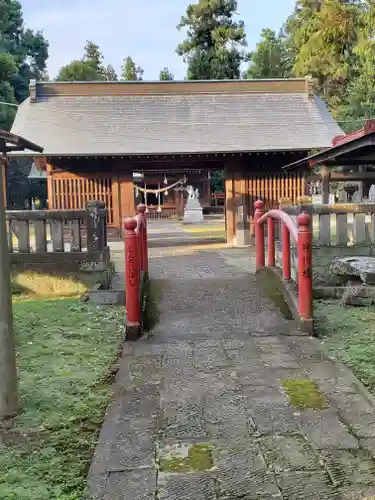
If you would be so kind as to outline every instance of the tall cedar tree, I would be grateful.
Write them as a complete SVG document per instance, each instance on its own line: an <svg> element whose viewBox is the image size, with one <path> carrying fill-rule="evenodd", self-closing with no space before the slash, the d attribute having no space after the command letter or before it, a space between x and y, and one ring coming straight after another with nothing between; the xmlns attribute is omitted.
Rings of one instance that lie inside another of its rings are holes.
<svg viewBox="0 0 375 500"><path fill-rule="evenodd" d="M337 116L340 112L341 102L351 75L351 69L355 67L355 48L361 11L361 2L345 0L298 0L294 12L286 22L285 30L289 37L290 50L295 53L295 62L293 71L296 76L312 75L316 79L318 92L330 105L332 112Z"/></svg>
<svg viewBox="0 0 375 500"><path fill-rule="evenodd" d="M255 51L251 52L248 57L250 62L249 68L244 76L249 79L278 78L291 77L293 65L293 60L290 55L282 33L276 36L276 32L270 29L264 29L261 33L261 37L260 41L257 45Z"/></svg>
<svg viewBox="0 0 375 500"><path fill-rule="evenodd" d="M170 81L174 80L174 76L170 71L168 67L165 67L160 71L159 76L159 80L162 81Z"/></svg>
<svg viewBox="0 0 375 500"><path fill-rule="evenodd" d="M60 69L59 73L56 79L58 81L110 81L117 80L117 75L112 65L108 65L106 68L103 63L104 57L97 44L91 41L87 41L84 50L84 55L82 59L73 61Z"/></svg>
<svg viewBox="0 0 375 500"><path fill-rule="evenodd" d="M131 81L140 81L143 79L143 75L144 71L141 67L137 67L133 59L129 56L124 59L122 67L122 73L121 78L122 80Z"/></svg>
<svg viewBox="0 0 375 500"><path fill-rule="evenodd" d="M244 23L233 19L237 12L237 0L199 0L198 4L192 4L187 7L186 13L181 20L178 29L187 29L187 37L177 48L177 53L183 57L188 66L187 75L189 79L201 80L220 79L239 79L241 72L241 64L246 56L243 49L247 44Z"/></svg>
<svg viewBox="0 0 375 500"><path fill-rule="evenodd" d="M30 78L41 79L46 78L46 63L48 56L48 44L41 31L33 31L24 27L24 23L21 4L16 0L0 0L0 52L1 56L0 61L0 100L9 103L20 103L28 97L28 86ZM0 128L9 129L14 119L16 107L0 105Z"/></svg>
<svg viewBox="0 0 375 500"><path fill-rule="evenodd" d="M375 116L375 0L367 0L365 4L361 20L361 28L358 32L358 42L355 51L357 58L356 74L351 81L348 87L348 91L345 97L342 116L345 121L342 127L347 131L352 131L362 127L365 120Z"/></svg>

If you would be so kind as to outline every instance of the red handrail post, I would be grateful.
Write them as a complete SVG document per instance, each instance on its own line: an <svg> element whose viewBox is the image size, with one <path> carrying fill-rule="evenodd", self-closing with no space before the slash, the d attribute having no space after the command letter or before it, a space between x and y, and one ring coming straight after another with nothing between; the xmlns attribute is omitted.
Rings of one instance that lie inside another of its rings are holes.
<svg viewBox="0 0 375 500"><path fill-rule="evenodd" d="M288 227L284 224L282 224L282 260L283 280L291 280L291 256L290 239L290 235Z"/></svg>
<svg viewBox="0 0 375 500"><path fill-rule="evenodd" d="M298 300L299 306L299 315L302 320L311 320L313 311L312 290L312 243L311 218L308 213L303 213L298 216L298 283L299 295Z"/></svg>
<svg viewBox="0 0 375 500"><path fill-rule="evenodd" d="M256 268L258 269L265 266L265 258L264 223L259 224L258 221L264 214L264 202L261 200L257 200L254 204L255 211L254 216L255 235L256 251Z"/></svg>
<svg viewBox="0 0 375 500"><path fill-rule="evenodd" d="M268 265L271 266L275 266L275 220L271 217L269 217L268 220Z"/></svg>
<svg viewBox="0 0 375 500"><path fill-rule="evenodd" d="M147 216L146 212L147 208L145 204L140 204L137 208L137 212L142 215L142 222L140 234L140 244L142 256L142 265L141 270L146 273L148 273L148 251L147 220Z"/></svg>
<svg viewBox="0 0 375 500"><path fill-rule="evenodd" d="M126 308L127 324L126 328L127 334L127 340L136 340L140 336L141 322L140 291L140 264L138 247L137 220L134 218L127 218L124 223L125 251L125 278Z"/></svg>

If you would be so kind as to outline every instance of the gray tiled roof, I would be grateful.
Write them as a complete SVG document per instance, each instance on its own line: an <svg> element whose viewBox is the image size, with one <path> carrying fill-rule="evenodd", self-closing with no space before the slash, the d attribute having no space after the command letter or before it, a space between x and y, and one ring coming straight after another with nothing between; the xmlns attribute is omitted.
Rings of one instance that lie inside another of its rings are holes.
<svg viewBox="0 0 375 500"><path fill-rule="evenodd" d="M38 102L32 104L28 98L19 108L12 131L43 147L45 155L125 155L256 151L303 150L331 147L333 137L343 133L329 113L325 105L320 99L302 93L266 93L167 95L80 96L59 96L39 97Z"/></svg>

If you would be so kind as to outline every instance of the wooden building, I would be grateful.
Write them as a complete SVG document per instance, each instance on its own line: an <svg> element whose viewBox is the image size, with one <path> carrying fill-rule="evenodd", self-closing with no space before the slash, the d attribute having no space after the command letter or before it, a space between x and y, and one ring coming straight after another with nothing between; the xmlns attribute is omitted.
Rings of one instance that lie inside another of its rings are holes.
<svg viewBox="0 0 375 500"><path fill-rule="evenodd" d="M66 208L81 209L89 199L103 200L108 208L108 222L112 226L120 229L122 217L133 215L136 201L136 185L133 174L140 173L154 186L164 182L164 175L172 181L186 174L188 184L201 183L200 193L208 197L207 172L213 169L226 169L226 205L227 239L234 244L246 243L250 234L254 198L262 197L268 206L275 206L282 197L296 198L305 193L305 182L302 174L283 174L281 167L304 157L312 149L329 148L334 137L342 134L323 102L313 95L311 78L304 79L160 82L31 82L29 98L19 107L12 131L42 145L45 152L38 157L32 151L28 153L47 174L48 197L51 209ZM163 205L169 204L172 210L181 210L180 201L175 191L171 200L163 199Z"/></svg>

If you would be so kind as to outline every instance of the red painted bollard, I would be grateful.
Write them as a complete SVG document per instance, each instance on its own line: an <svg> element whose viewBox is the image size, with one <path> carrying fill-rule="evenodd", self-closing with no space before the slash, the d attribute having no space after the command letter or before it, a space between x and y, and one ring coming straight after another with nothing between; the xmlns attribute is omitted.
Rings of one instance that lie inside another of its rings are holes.
<svg viewBox="0 0 375 500"><path fill-rule="evenodd" d="M291 256L290 239L290 235L289 230L285 224L282 224L282 262L283 280L291 280Z"/></svg>
<svg viewBox="0 0 375 500"><path fill-rule="evenodd" d="M254 216L255 235L256 251L256 268L258 269L265 266L265 253L264 228L264 224L258 224L258 220L263 216L264 212L264 204L262 200L257 200L254 204L255 211Z"/></svg>
<svg viewBox="0 0 375 500"><path fill-rule="evenodd" d="M299 315L302 320L312 320L312 309L312 245L311 218L309 214L303 213L298 216L298 273L299 303Z"/></svg>
<svg viewBox="0 0 375 500"><path fill-rule="evenodd" d="M275 220L269 216L268 221L268 265L271 266L275 266Z"/></svg>
<svg viewBox="0 0 375 500"><path fill-rule="evenodd" d="M137 208L138 213L142 215L142 228L140 234L140 244L142 256L142 265L141 270L146 273L148 273L148 257L147 224L147 216L146 212L147 208L145 204L140 204Z"/></svg>
<svg viewBox="0 0 375 500"><path fill-rule="evenodd" d="M138 235L136 232L137 222L135 218L127 218L124 223L125 249L125 289L126 297L127 335L127 340L136 340L140 334L141 317L140 296L140 266L138 244Z"/></svg>

